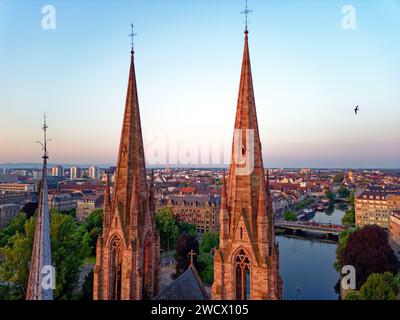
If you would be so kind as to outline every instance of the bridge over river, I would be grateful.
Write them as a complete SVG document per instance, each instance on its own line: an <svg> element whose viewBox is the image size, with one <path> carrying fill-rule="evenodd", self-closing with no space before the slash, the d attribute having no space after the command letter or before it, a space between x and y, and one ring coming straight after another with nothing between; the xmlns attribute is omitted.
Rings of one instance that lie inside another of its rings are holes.
<svg viewBox="0 0 400 320"><path fill-rule="evenodd" d="M326 234L327 235L339 235L343 231L347 229L346 226L327 223L309 222L297 222L285 221L275 222L275 227L277 228L296 231L299 230L304 231L308 231Z"/></svg>

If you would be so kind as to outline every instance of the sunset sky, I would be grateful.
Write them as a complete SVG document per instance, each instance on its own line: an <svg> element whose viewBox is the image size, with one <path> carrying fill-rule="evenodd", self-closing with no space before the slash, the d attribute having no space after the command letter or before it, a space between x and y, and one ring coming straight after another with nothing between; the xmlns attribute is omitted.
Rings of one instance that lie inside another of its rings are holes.
<svg viewBox="0 0 400 320"><path fill-rule="evenodd" d="M197 150L211 150L212 155L230 154L243 48L243 0L225 0L47 1L0 0L0 162L40 162L41 150L35 141L40 139L43 112L48 116L50 163L115 164L117 156L130 62L130 22L135 25L135 62L146 157L149 164L156 164L168 150L170 157L192 165L201 164L195 156ZM352 1L248 0L251 9L249 42L256 101L265 167L367 167L400 168L400 0ZM42 7L50 3L56 10L56 30L42 29ZM342 7L350 3L356 10L356 29L344 29ZM229 157L225 157L207 165L222 165L229 163ZM360 112L356 117L352 109L360 104Z"/></svg>

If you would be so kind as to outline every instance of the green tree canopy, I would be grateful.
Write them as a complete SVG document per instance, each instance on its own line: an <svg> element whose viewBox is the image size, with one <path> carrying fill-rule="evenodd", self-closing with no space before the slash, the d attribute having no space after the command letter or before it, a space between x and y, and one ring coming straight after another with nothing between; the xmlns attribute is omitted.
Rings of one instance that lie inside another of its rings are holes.
<svg viewBox="0 0 400 320"><path fill-rule="evenodd" d="M199 257L198 262L201 267L200 268L199 274L203 282L210 285L213 283L214 273L214 256L210 254L208 254L200 253Z"/></svg>
<svg viewBox="0 0 400 320"><path fill-rule="evenodd" d="M345 300L360 300L360 297L359 293L352 291L350 292L346 295Z"/></svg>
<svg viewBox="0 0 400 320"><path fill-rule="evenodd" d="M17 232L21 232L20 233L24 231L24 226L27 219L27 217L25 213L21 212L14 218L13 218L7 226L0 230L0 247L4 247L12 236L16 234Z"/></svg>
<svg viewBox="0 0 400 320"><path fill-rule="evenodd" d="M353 227L355 224L355 214L354 210L347 210L345 213L345 214L341 220L342 224L347 225L345 226Z"/></svg>
<svg viewBox="0 0 400 320"><path fill-rule="evenodd" d="M179 222L178 224L179 234L186 233L192 236L196 236L196 226L193 224L188 223L184 222Z"/></svg>
<svg viewBox="0 0 400 320"><path fill-rule="evenodd" d="M336 183L340 183L342 182L344 178L344 173L342 172L340 172L336 174L335 175L333 179L334 182Z"/></svg>
<svg viewBox="0 0 400 320"><path fill-rule="evenodd" d="M305 208L309 206L314 203L314 199L310 198L306 198L308 199L304 199L304 200L299 202L295 204L294 208L297 210L300 210Z"/></svg>
<svg viewBox="0 0 400 320"><path fill-rule="evenodd" d="M219 247L219 233L211 231L203 234L200 243L200 255L198 260L200 267L199 273L204 283L212 284L213 280L214 268L214 249Z"/></svg>
<svg viewBox="0 0 400 320"><path fill-rule="evenodd" d="M350 192L349 199L350 204L353 210L355 210L355 192L354 190Z"/></svg>
<svg viewBox="0 0 400 320"><path fill-rule="evenodd" d="M325 193L325 195L332 203L335 199L335 195L331 190L327 190Z"/></svg>
<svg viewBox="0 0 400 320"><path fill-rule="evenodd" d="M291 211L285 211L284 214L284 219L287 221L297 221L297 214L295 212Z"/></svg>
<svg viewBox="0 0 400 320"><path fill-rule="evenodd" d="M367 280L360 290L360 300L396 300L400 290L399 285L396 279L391 272L386 272L382 274L373 273L369 276Z"/></svg>
<svg viewBox="0 0 400 320"><path fill-rule="evenodd" d="M220 233L211 231L203 234L200 243L200 253L203 254L210 254L214 248L218 248L219 246L219 234Z"/></svg>
<svg viewBox="0 0 400 320"><path fill-rule="evenodd" d="M350 190L343 186L342 186L338 189L338 193L339 197L344 198L345 198L349 197L350 193Z"/></svg>
<svg viewBox="0 0 400 320"><path fill-rule="evenodd" d="M96 249L98 236L100 235L102 231L103 221L103 210L101 209L97 209L90 213L80 227L81 228L83 232L87 232L88 233L90 238L89 240L89 244L91 253L89 253L93 256L97 255L96 254Z"/></svg>
<svg viewBox="0 0 400 320"><path fill-rule="evenodd" d="M170 249L175 247L177 239L179 235L179 228L175 220L173 212L171 208L161 208L156 214L156 227L160 234L160 243L161 249L166 250Z"/></svg>
<svg viewBox="0 0 400 320"><path fill-rule="evenodd" d="M50 224L50 231L52 258L52 263L56 270L56 288L54 292L55 299L70 298L76 286L79 276L80 268L89 252L89 234L79 229L73 217L53 211L51 215ZM0 248L0 253L4 255L5 259L0 263L0 282L7 282L12 284L18 291L11 298L21 299L25 297L29 272L29 262L31 257L36 217L33 217L25 222L23 232L17 231L14 235L9 238L6 245Z"/></svg>

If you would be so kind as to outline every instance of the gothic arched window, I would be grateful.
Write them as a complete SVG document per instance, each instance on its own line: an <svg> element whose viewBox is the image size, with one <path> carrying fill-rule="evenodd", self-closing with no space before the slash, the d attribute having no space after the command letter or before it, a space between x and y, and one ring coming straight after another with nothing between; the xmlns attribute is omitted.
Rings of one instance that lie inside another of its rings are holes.
<svg viewBox="0 0 400 320"><path fill-rule="evenodd" d="M235 259L236 283L236 300L246 300L250 299L250 261L243 250L240 250L236 256Z"/></svg>
<svg viewBox="0 0 400 320"><path fill-rule="evenodd" d="M110 246L111 252L110 258L111 264L111 271L110 296L111 300L121 300L121 289L122 257L122 252L121 248L122 246L120 238L117 235L112 241Z"/></svg>

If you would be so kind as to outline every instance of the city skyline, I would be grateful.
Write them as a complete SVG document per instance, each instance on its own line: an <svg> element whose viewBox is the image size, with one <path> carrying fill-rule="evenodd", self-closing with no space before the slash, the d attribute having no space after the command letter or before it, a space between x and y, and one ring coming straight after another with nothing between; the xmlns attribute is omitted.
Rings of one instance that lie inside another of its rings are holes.
<svg viewBox="0 0 400 320"><path fill-rule="evenodd" d="M57 15L56 30L43 30L40 25L42 3L34 2L22 6L20 2L0 1L0 86L2 93L0 97L0 163L14 162L39 162L41 150L35 142L40 135L40 124L44 111L48 115L49 135L53 141L49 146L51 163L115 164L126 89L129 23L133 21L138 36L135 40L137 76L147 166L165 166L154 162L156 150L163 153L172 145L172 154L180 153L184 160L193 161L193 157L185 157L184 153L191 148L211 150L211 154L230 154L238 81L243 25L239 12L244 9L242 1L193 3L149 1L101 3L94 8L88 3L53 2ZM318 4L307 2L297 5L291 1L266 3L251 0L250 6L254 11L250 17L249 40L264 162L266 167L361 168L400 168L400 111L398 107L400 96L396 87L400 79L400 46L396 38L400 29L400 6L394 1L381 1L374 3L352 2L357 11L357 26L355 30L344 30L341 24L343 3L339 1ZM222 162L207 165L213 167L225 166L231 159L225 157ZM359 103L360 115L354 116L353 109ZM186 164L192 167L203 165L199 162Z"/></svg>

